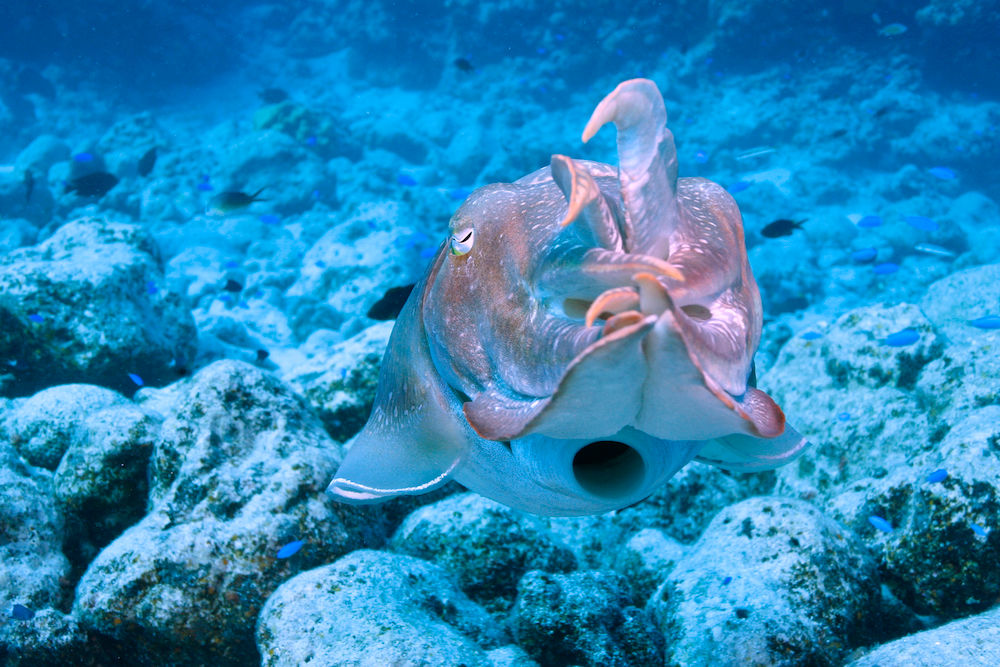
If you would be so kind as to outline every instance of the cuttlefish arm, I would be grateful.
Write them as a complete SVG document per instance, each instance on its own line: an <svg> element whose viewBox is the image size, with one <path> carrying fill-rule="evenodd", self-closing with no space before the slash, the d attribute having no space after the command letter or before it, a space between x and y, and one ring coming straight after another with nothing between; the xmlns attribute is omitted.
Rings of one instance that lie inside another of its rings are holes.
<svg viewBox="0 0 1000 667"><path fill-rule="evenodd" d="M663 100L654 82L644 79L624 81L597 106L584 131L583 140L587 141L606 123L616 124L621 187L632 251L659 257L684 278L679 281L666 274L659 279L677 312L676 321L687 350L709 384L734 397L744 393L754 353L759 342L762 307L746 254L740 212L731 195L718 185L701 178L677 179L677 159L672 134L665 128L666 114Z"/></svg>
<svg viewBox="0 0 1000 667"><path fill-rule="evenodd" d="M744 422L741 429L749 438L776 439L785 432L784 414L768 395L746 384L759 341L763 314L759 294L746 254L741 215L733 197L718 185L701 178L678 179L676 151L671 133L665 128L666 112L660 92L651 80L637 79L623 82L597 106L582 135L586 142L607 122L616 124L621 192L625 208L627 250L661 258L683 276L682 282L666 274L644 277L636 292L661 295L664 314L647 342L651 377L666 377L683 371L689 390L678 392L667 382L652 383L638 423L654 431L670 431L677 425L660 417L661 428L655 428L658 419L652 416L668 401L690 417L682 421L693 422L724 409ZM777 450L794 450L802 439L795 434L792 442L775 443ZM614 302L623 302L625 297L615 292Z"/></svg>

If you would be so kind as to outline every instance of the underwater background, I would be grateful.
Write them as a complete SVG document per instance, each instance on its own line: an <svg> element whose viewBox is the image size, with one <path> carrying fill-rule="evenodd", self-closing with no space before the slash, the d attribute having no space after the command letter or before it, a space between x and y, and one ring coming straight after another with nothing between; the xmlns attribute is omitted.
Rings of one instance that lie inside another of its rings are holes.
<svg viewBox="0 0 1000 667"><path fill-rule="evenodd" d="M285 2L50 0L0 4L0 663L12 665L1000 665L1000 120L1000 1L924 0L610 2L291 0ZM597 517L549 518L517 512L451 484L430 494L361 507L338 504L323 492L371 408L381 359L396 313L447 235L448 220L475 187L517 179L548 164L553 153L617 164L612 131L583 144L579 136L594 106L621 80L652 78L663 94L683 176L704 176L726 187L742 210L747 248L765 308L756 377L812 445L799 459L774 471L739 475L691 462L645 502Z"/></svg>

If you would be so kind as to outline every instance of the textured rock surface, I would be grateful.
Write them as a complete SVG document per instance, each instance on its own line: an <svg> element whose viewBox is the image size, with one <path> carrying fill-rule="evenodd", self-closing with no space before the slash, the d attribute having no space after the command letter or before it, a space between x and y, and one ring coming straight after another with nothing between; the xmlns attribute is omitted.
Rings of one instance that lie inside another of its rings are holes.
<svg viewBox="0 0 1000 667"><path fill-rule="evenodd" d="M4 613L5 624L0 629L0 659L6 667L30 667L38 665L68 666L87 665L100 665L102 659L99 654L87 645L87 634L73 617L50 607L37 611L30 620L12 619L5 608Z"/></svg>
<svg viewBox="0 0 1000 667"><path fill-rule="evenodd" d="M321 349L318 354L293 369L287 374L289 383L305 397L318 413L328 432L334 439L343 442L354 436L364 425L368 418L374 399L382 357L394 322L382 322L366 328L358 334L327 349Z"/></svg>
<svg viewBox="0 0 1000 667"><path fill-rule="evenodd" d="M389 286L414 283L428 260L419 256L420 248L435 243L417 230L399 223L410 215L405 205L393 202L363 205L354 216L328 231L304 254L296 282L286 292L296 334L303 339L316 327L339 331L346 336L353 336L373 322L364 315Z"/></svg>
<svg viewBox="0 0 1000 667"><path fill-rule="evenodd" d="M518 585L518 597L511 612L510 625L519 646L542 665L557 667L576 665L592 667L643 667L663 664L662 643L646 612L634 606L628 584L622 576L613 572L597 570L584 570L563 575L532 571L522 578Z"/></svg>
<svg viewBox="0 0 1000 667"><path fill-rule="evenodd" d="M0 357L17 361L4 371L11 376L0 388L6 395L29 395L50 385L80 382L98 384L130 394L137 388L130 372L153 386L173 382L195 351L195 324L179 297L162 289L162 265L155 242L140 226L84 217L61 227L51 237L36 246L17 250L0 258Z"/></svg>
<svg viewBox="0 0 1000 667"><path fill-rule="evenodd" d="M547 572L565 572L575 568L575 558L572 552L554 538L541 518L518 512L471 492L449 497L419 509L409 515L391 538L390 549L428 560L444 568L455 580L464 593L491 611L505 612L515 597L518 581L528 570L543 570Z"/></svg>
<svg viewBox="0 0 1000 667"><path fill-rule="evenodd" d="M954 618L986 610L1000 597L1000 496L994 484L1000 477L1000 406L989 406L976 411L955 426L933 450L916 456L908 466L890 471L884 478L860 480L831 502L831 514L855 531L861 538L878 550L883 581L893 594L918 614ZM872 515L885 519L893 528L888 532L874 528L869 520ZM948 475L938 482L928 474L941 469Z"/></svg>
<svg viewBox="0 0 1000 667"><path fill-rule="evenodd" d="M920 409L914 391L924 369L945 354L946 342L916 306L905 304L889 307L881 305L858 309L840 317L818 340L794 338L783 348L774 369L766 376L776 399L788 415L795 415L796 427L814 443L797 461L778 470L778 491L808 499L829 498L857 479L884 476L888 470L904 466L915 454L932 448L949 426L934 412ZM909 327L920 335L914 344L895 348L883 343L889 335Z"/></svg>
<svg viewBox="0 0 1000 667"><path fill-rule="evenodd" d="M851 645L863 645L878 618L878 583L875 560L855 536L805 502L775 497L759 497L740 502L722 511L653 595L648 606L665 637L668 664L702 665L773 664L834 664L844 659Z"/></svg>
<svg viewBox="0 0 1000 667"><path fill-rule="evenodd" d="M489 667L493 663L486 652L504 643L504 635L487 613L462 594L443 570L418 558L360 549L333 563L301 574L282 585L267 601L257 626L256 637L264 665L293 667L313 662L331 667L405 665Z"/></svg>
<svg viewBox="0 0 1000 667"><path fill-rule="evenodd" d="M54 496L66 519L66 532L63 549L73 563L78 575L104 546L145 515L148 497L148 462L159 433L161 417L131 405L119 405L89 413L82 421L80 436L72 441L53 478Z"/></svg>
<svg viewBox="0 0 1000 667"><path fill-rule="evenodd" d="M624 575L629 582L637 602L644 604L685 553L685 547L667 536L663 531L652 528L644 528L631 536L618 553L615 563L615 570Z"/></svg>
<svg viewBox="0 0 1000 667"><path fill-rule="evenodd" d="M849 663L847 667L937 667L941 665L960 665L970 667L991 667L1000 663L1000 609L994 609L987 612L902 638L888 643Z"/></svg>
<svg viewBox="0 0 1000 667"><path fill-rule="evenodd" d="M217 664L247 664L258 660L252 637L252 624L265 599L284 579L366 544L378 544L385 538L377 518L371 511L332 503L322 492L339 463L339 449L289 388L252 366L225 360L211 365L183 383L183 390L163 424L151 463L150 513L104 549L91 564L79 584L73 610L83 626L116 639L125 652L139 656L143 664L159 664L176 659ZM286 560L275 558L280 547L295 540L306 542L300 552Z"/></svg>
<svg viewBox="0 0 1000 667"><path fill-rule="evenodd" d="M5 430L7 438L30 464L55 471L69 446L84 436L84 422L88 415L108 407L125 405L129 402L118 393L99 386L80 384L58 385L41 391L27 399L15 400L5 419L0 419L0 436Z"/></svg>
<svg viewBox="0 0 1000 667"><path fill-rule="evenodd" d="M19 621L10 617L14 603L35 611L62 606L66 592L62 579L69 574L69 564L61 551L63 519L52 501L51 472L28 465L10 445L0 438L0 518L0 612L5 618L0 624L0 658L8 651L15 651L24 644L22 640L33 635L34 631L22 628Z"/></svg>

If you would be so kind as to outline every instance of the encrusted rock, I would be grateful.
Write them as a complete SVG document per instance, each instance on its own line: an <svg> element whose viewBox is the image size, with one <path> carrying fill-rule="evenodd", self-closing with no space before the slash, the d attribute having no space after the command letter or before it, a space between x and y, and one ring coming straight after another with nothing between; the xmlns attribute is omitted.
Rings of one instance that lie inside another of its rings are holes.
<svg viewBox="0 0 1000 667"><path fill-rule="evenodd" d="M538 571L529 572L518 584L518 598L511 613L510 624L518 644L530 656L542 665L556 667L579 665L590 667L631 667L658 666L663 664L662 642L647 613L635 606L626 579L617 573L599 570L585 570L566 574L550 574Z"/></svg>
<svg viewBox="0 0 1000 667"><path fill-rule="evenodd" d="M665 636L667 664L703 665L772 664L834 664L847 655L852 645L864 645L878 616L878 583L875 560L856 536L805 502L775 497L756 497L728 507L715 518L700 539L671 572L647 605Z"/></svg>
<svg viewBox="0 0 1000 667"><path fill-rule="evenodd" d="M26 631L19 629L20 620L12 616L13 605L18 604L33 612L61 606L66 592L61 584L69 571L69 563L61 551L63 519L52 501L51 472L27 464L10 445L0 438L0 559L0 612L6 617L0 625L0 657L21 645Z"/></svg>
<svg viewBox="0 0 1000 667"><path fill-rule="evenodd" d="M356 665L400 665L490 667L493 663L486 652L505 642L498 623L456 588L444 569L413 557L360 549L333 563L301 574L284 583L270 597L260 614L255 637L266 667L294 667L312 662L329 667L352 667Z"/></svg>
<svg viewBox="0 0 1000 667"><path fill-rule="evenodd" d="M192 664L238 665L258 661L252 635L253 620L269 594L283 581L299 571L325 563L357 547L381 544L385 535L376 511L335 504L323 492L339 463L340 449L324 432L320 424L288 387L251 365L221 360L189 379L167 415L151 461L149 514L104 549L92 563L78 585L73 611L85 627L116 639L144 665L185 660ZM277 558L281 547L301 540L301 550L286 558Z"/></svg>
<svg viewBox="0 0 1000 667"><path fill-rule="evenodd" d="M52 470L56 469L69 446L83 436L83 423L88 415L108 407L127 405L128 401L118 393L99 386L80 384L69 384L52 387L39 392L29 398L14 401L8 414L0 425L0 436L5 430L7 438L30 464Z"/></svg>
<svg viewBox="0 0 1000 667"><path fill-rule="evenodd" d="M573 553L554 538L540 518L517 511L473 493L464 493L444 499L416 510L406 518L390 540L390 547L394 550L431 561L447 570L465 593L491 611L505 612L516 595L517 581L528 571L566 572L576 567Z"/></svg>
<svg viewBox="0 0 1000 667"><path fill-rule="evenodd" d="M78 382L96 383L131 395L140 383L158 385L172 382L195 352L196 327L180 297L163 289L162 265L154 239L139 225L111 222L98 218L82 218L66 224L38 246L22 248L0 258L0 358L16 362L3 370L14 377L0 388L9 395L29 395L51 385Z"/></svg>

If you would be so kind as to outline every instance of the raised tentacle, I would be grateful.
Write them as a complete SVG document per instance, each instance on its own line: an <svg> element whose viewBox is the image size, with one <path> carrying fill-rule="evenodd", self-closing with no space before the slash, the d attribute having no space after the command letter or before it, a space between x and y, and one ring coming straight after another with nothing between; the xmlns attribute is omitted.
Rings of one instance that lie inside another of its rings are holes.
<svg viewBox="0 0 1000 667"><path fill-rule="evenodd" d="M610 250L621 251L622 241L613 213L594 179L584 167L567 156L555 154L551 156L550 167L553 179L569 203L567 214L559 224L563 227L578 219L582 222L587 234L597 246Z"/></svg>
<svg viewBox="0 0 1000 667"><path fill-rule="evenodd" d="M619 181L626 214L625 247L627 251L667 258L670 252L670 236L679 224L679 216L676 197L677 158L673 135L666 126L667 117L663 99L655 83L647 79L633 79L622 83L597 106L586 126L582 138L585 143L607 122L616 124L619 162Z"/></svg>

